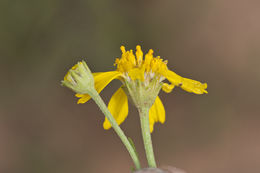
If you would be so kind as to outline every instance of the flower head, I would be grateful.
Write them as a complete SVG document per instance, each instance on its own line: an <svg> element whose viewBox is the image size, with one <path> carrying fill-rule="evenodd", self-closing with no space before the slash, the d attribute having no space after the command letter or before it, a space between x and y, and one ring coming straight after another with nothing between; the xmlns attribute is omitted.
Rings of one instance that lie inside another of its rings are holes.
<svg viewBox="0 0 260 173"><path fill-rule="evenodd" d="M93 76L86 63L84 62L86 61L82 61L80 62L79 62L71 68L67 74L65 76L63 82L62 80L62 85L67 87L76 92L76 93L85 94L89 94L94 88L94 80Z"/></svg>
<svg viewBox="0 0 260 173"><path fill-rule="evenodd" d="M165 123L165 111L162 102L158 96L159 92L161 89L167 93L171 92L175 86L181 87L185 91L197 94L207 93L206 89L207 85L191 79L181 77L174 72L168 69L167 64L167 60L162 60L159 56L155 57L153 55L153 51L151 48L143 58L143 53L140 46L138 45L134 54L133 50L126 51L124 46L120 47L122 53L121 58L116 58L114 65L118 68L114 71L94 73L93 72L95 89L100 93L113 79L118 79L122 82L122 86L114 93L108 104L108 108L116 120L119 125L124 121L128 114L128 98L133 101L133 102L137 108L142 107L146 107L150 108L149 115L150 129L151 133L155 122ZM76 97L79 97L78 103L86 103L91 97L87 94L75 91L77 92ZM103 124L104 129L108 129L112 126L106 118ZM167 79L170 84L162 82Z"/></svg>

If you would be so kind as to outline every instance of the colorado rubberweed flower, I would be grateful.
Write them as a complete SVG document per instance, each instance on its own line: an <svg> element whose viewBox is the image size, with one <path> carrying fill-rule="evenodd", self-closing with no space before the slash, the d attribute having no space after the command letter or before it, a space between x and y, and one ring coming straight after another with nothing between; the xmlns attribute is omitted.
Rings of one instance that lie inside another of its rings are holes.
<svg viewBox="0 0 260 173"><path fill-rule="evenodd" d="M108 108L118 124L120 125L126 118L128 114L128 97L134 103L137 108L144 107L149 107L149 116L150 130L152 133L155 122L165 123L165 110L162 102L158 96L158 94L161 89L167 93L171 92L175 86L181 87L185 91L197 94L201 94L206 93L207 83L203 84L197 81L179 76L174 72L168 69L167 64L167 60L162 60L159 56L155 57L153 55L153 51L151 48L143 59L143 53L139 44L136 48L135 56L132 50L126 51L124 45L120 48L122 52L121 58L117 58L114 65L118 68L114 71L94 73L93 72L95 89L100 93L112 80L117 79L121 81L122 85L112 96L108 104ZM86 93L78 92L75 96L79 98L78 103L81 104L87 102L91 97ZM110 122L106 118L103 124L104 129L109 129L111 126ZM163 83L167 79L170 83Z"/></svg>

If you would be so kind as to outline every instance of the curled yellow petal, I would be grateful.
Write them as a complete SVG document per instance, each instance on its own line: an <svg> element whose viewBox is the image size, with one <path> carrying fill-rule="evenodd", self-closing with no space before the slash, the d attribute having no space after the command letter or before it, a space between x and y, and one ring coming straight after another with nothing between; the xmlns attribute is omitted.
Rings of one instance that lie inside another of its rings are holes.
<svg viewBox="0 0 260 173"><path fill-rule="evenodd" d="M113 80L121 76L121 73L117 71L108 71L110 72L105 72L93 73L95 84L95 88L99 94L112 80ZM79 98L80 98L77 103L80 104L86 103L91 97L87 94L76 94L75 96Z"/></svg>
<svg viewBox="0 0 260 173"><path fill-rule="evenodd" d="M163 83L162 88L163 91L167 93L170 93L173 89L175 86L174 84Z"/></svg>
<svg viewBox="0 0 260 173"><path fill-rule="evenodd" d="M128 114L128 103L127 96L121 87L113 94L113 95L110 100L108 106L108 108L111 113L115 119L119 126L124 120L125 120ZM107 129L111 128L111 125L107 118L105 118L105 120L103 124L103 128L107 130Z"/></svg>
<svg viewBox="0 0 260 173"><path fill-rule="evenodd" d="M165 121L165 110L163 104L158 96L157 96L154 103L150 109L149 112L149 118L150 128L150 132L152 133L154 128L153 127L155 122L159 122L163 124Z"/></svg>

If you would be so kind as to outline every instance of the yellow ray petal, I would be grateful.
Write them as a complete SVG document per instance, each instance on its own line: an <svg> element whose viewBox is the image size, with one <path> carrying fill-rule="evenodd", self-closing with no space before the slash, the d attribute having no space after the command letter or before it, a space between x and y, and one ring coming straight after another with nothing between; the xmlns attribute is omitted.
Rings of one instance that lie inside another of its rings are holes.
<svg viewBox="0 0 260 173"><path fill-rule="evenodd" d="M191 92L197 94L202 94L207 93L206 88L207 88L207 84L206 83L202 84L201 82L194 80L186 78L184 78L176 74L175 72L169 70L168 69L167 74L165 77L173 84L177 86L179 86L184 90L188 92Z"/></svg>
<svg viewBox="0 0 260 173"><path fill-rule="evenodd" d="M121 76L121 73L117 71L110 71L108 72L103 72L93 73L95 84L95 88L99 94L112 80L113 80ZM80 98L77 103L80 104L87 102L91 97L87 94L76 94L75 96L79 98Z"/></svg>
<svg viewBox="0 0 260 173"><path fill-rule="evenodd" d="M176 86L179 86L182 82L183 81L181 76L178 75L174 72L170 70L167 70L166 76L165 76L170 82Z"/></svg>
<svg viewBox="0 0 260 173"><path fill-rule="evenodd" d="M206 83L202 84L201 82L194 80L186 78L183 78L183 82L181 86L182 89L188 92L191 92L196 94L200 94L209 93L206 91L207 85Z"/></svg>
<svg viewBox="0 0 260 173"><path fill-rule="evenodd" d="M163 91L167 93L170 93L173 89L175 86L176 85L172 84L163 83L162 88Z"/></svg>
<svg viewBox="0 0 260 173"><path fill-rule="evenodd" d="M119 125L125 120L128 114L128 103L127 96L121 87L113 94L113 95L110 100L108 106L108 108L118 124ZM107 130L107 129L111 128L111 125L107 118L105 118L105 120L103 124L103 128Z"/></svg>
<svg viewBox="0 0 260 173"><path fill-rule="evenodd" d="M150 109L149 111L149 115L150 131L152 134L153 130L153 126L155 122L161 122L163 124L165 121L165 110L163 105L159 97L157 96L154 103Z"/></svg>
<svg viewBox="0 0 260 173"><path fill-rule="evenodd" d="M91 97L87 94L77 94L79 93L76 94L74 95L80 99L77 101L77 104L82 104L87 102Z"/></svg>

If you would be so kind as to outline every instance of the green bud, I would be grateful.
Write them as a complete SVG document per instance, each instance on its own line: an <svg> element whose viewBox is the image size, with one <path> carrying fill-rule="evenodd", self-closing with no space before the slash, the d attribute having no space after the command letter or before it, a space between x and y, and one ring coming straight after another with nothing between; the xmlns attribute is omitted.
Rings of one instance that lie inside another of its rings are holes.
<svg viewBox="0 0 260 173"><path fill-rule="evenodd" d="M63 81L61 82L63 86L65 86L69 88L75 92L81 94L88 94L94 90L95 90L94 85L94 79L92 74L85 61L80 61L82 62L79 62L71 68L67 74L65 76Z"/></svg>

